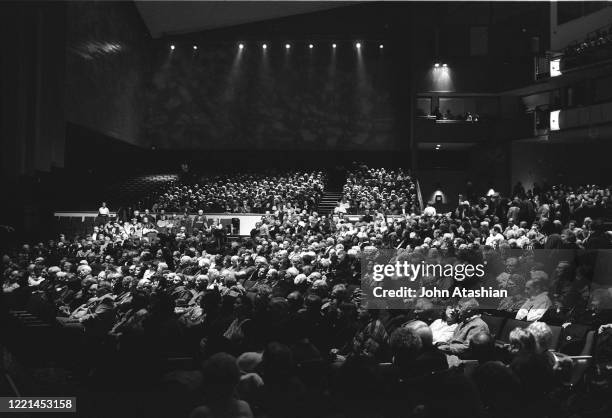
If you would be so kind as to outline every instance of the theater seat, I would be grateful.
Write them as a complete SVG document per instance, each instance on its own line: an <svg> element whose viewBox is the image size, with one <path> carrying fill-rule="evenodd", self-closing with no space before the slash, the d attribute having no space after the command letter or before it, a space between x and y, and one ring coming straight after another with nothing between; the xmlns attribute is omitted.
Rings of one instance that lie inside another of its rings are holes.
<svg viewBox="0 0 612 418"><path fill-rule="evenodd" d="M509 343L509 335L511 331L518 327L521 328L525 328L529 326L530 322L509 318L506 321L496 339L504 343Z"/></svg>
<svg viewBox="0 0 612 418"><path fill-rule="evenodd" d="M565 384L566 387L573 389L583 382L586 375L593 363L593 358L579 358L577 359L573 359L573 364L569 380ZM591 330L586 333L584 345L581 350L577 355L582 356L592 356L595 342L596 332L595 330Z"/></svg>
<svg viewBox="0 0 612 418"><path fill-rule="evenodd" d="M551 345L552 348L555 348L559 346L560 339L562 331L562 327L560 326L555 326L549 325L550 328L552 332Z"/></svg>
<svg viewBox="0 0 612 418"><path fill-rule="evenodd" d="M595 342L596 330L592 330L588 332L583 350L582 349L581 355L592 355Z"/></svg>
<svg viewBox="0 0 612 418"><path fill-rule="evenodd" d="M506 320L506 318L502 317L494 316L487 314L482 314L481 318L488 326L491 334L493 338L497 338L501 331Z"/></svg>
<svg viewBox="0 0 612 418"><path fill-rule="evenodd" d="M304 361L297 365L296 369L296 373L299 378L308 386L315 387L321 384L321 382L327 378L327 364L323 361L319 359L312 360Z"/></svg>
<svg viewBox="0 0 612 418"><path fill-rule="evenodd" d="M509 343L509 335L511 331L518 327L521 328L525 328L529 326L532 322L525 321L513 319L507 319L500 333L496 339L503 343ZM562 331L562 326L557 326L549 325L552 333L551 344L551 349L556 349L559 345L561 335Z"/></svg>
<svg viewBox="0 0 612 418"><path fill-rule="evenodd" d="M196 368L195 363L193 357L167 357L165 366L166 370L192 370Z"/></svg>
<svg viewBox="0 0 612 418"><path fill-rule="evenodd" d="M524 321L513 319L507 319L500 333L496 338L499 343L505 344L509 343L509 333L516 328L526 328L533 322ZM554 350L558 348L560 344L561 336L563 328L560 326L549 325L552 333L551 342L550 348Z"/></svg>

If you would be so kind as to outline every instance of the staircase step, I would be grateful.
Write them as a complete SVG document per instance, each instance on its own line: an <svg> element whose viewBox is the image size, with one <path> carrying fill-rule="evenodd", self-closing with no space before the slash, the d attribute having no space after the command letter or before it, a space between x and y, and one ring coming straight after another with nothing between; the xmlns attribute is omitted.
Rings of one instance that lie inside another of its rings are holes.
<svg viewBox="0 0 612 418"><path fill-rule="evenodd" d="M333 212L338 203L342 198L344 194L342 190L343 190L343 185L345 181L343 181L337 176L332 176L334 179L334 181L327 185L334 190L326 190L321 197L318 204L317 211L322 214L329 214Z"/></svg>

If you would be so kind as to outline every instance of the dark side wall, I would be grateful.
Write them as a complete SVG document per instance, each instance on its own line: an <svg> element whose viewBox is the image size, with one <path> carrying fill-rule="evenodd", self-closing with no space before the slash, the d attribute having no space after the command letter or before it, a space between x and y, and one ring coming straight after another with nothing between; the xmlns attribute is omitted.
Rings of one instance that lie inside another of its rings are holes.
<svg viewBox="0 0 612 418"><path fill-rule="evenodd" d="M458 194L466 194L470 190L478 196L484 196L489 189L493 188L504 196L511 192L510 183L511 166L510 149L511 145L509 142L499 141L501 142L478 145L462 151L442 152L432 152L419 151L418 158L419 167L417 171L417 176L420 182L424 200L437 190L442 190L447 199L449 207L454 207L457 203Z"/></svg>
<svg viewBox="0 0 612 418"><path fill-rule="evenodd" d="M140 146L148 146L148 141L143 132L145 102L144 101L145 78L149 63L149 55L148 51L150 36L133 2L75 1L67 3L66 8L66 114L67 122L80 125L112 138Z"/></svg>
<svg viewBox="0 0 612 418"><path fill-rule="evenodd" d="M2 41L2 52L0 56L0 146L0 164L2 177L14 178L40 171L48 171L55 167L64 166L64 91L63 87L65 63L64 58L64 43L65 9L62 3L41 2L0 2L0 34Z"/></svg>
<svg viewBox="0 0 612 418"><path fill-rule="evenodd" d="M545 183L550 185L559 184L577 185L595 183L609 185L612 181L612 171L609 166L609 159L612 147L605 143L610 140L608 138L603 141L584 141L580 143L528 142L514 142L511 149L512 169L511 184L521 181L525 189L531 189L536 181L541 185Z"/></svg>
<svg viewBox="0 0 612 418"><path fill-rule="evenodd" d="M417 67L415 83L417 92L421 93L426 92L476 93L494 93L528 84L533 80L533 57L506 57L502 58L496 57L471 57L458 57L442 60L436 60L448 65L447 69L435 69L433 60L427 60Z"/></svg>
<svg viewBox="0 0 612 418"><path fill-rule="evenodd" d="M440 164L436 166L432 163L419 169L418 173L424 198L439 188L446 194L451 205L456 204L457 193L465 193L467 181L471 183L474 191L479 195L483 195L492 187L503 195L508 195L519 180L527 190L532 189L536 181L540 186L545 185L565 184L574 186L587 184L612 185L612 171L609 167L609 157L612 152L612 143L609 136L590 140L586 135L579 141L559 140L555 138L548 140L513 141L476 147L456 155L454 166ZM420 162L426 159L418 157Z"/></svg>

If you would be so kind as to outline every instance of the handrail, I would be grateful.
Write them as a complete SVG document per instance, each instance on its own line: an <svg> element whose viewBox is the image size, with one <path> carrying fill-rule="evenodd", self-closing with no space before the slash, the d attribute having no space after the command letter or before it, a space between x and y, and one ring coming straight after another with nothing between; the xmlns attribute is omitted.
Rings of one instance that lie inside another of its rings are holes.
<svg viewBox="0 0 612 418"><path fill-rule="evenodd" d="M419 180L417 178L416 182L417 188L417 196L421 213L423 212L424 206L421 189Z"/></svg>
<svg viewBox="0 0 612 418"><path fill-rule="evenodd" d="M69 217L94 218L98 216L98 211L58 211L53 213L55 217ZM204 215L211 218L222 216L222 217L233 216L257 216L261 217L267 215L264 213L246 213L224 212L205 212ZM168 216L177 215L184 215L184 212L166 212L165 214ZM117 214L116 212L110 212L109 217L112 218L116 218ZM192 218L198 215L196 213L188 213L188 216ZM159 216L159 213L150 213L156 217ZM139 215L144 216L144 212Z"/></svg>

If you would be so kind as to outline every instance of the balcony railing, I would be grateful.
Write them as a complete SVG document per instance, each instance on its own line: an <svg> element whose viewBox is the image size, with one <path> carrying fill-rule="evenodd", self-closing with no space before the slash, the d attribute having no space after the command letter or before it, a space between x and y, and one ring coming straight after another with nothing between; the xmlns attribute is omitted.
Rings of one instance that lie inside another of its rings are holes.
<svg viewBox="0 0 612 418"><path fill-rule="evenodd" d="M511 119L502 119L498 118L490 119L481 119L477 122L471 122L460 120L452 120L436 119L430 116L424 117L417 117L415 121L415 137L418 142L472 143L484 142L494 140L508 140L531 137L535 134L534 115L524 114Z"/></svg>
<svg viewBox="0 0 612 418"><path fill-rule="evenodd" d="M592 105L563 110L562 109L559 115L559 126L561 130L571 128L582 127L607 123L612 123L612 102L611 102Z"/></svg>
<svg viewBox="0 0 612 418"><path fill-rule="evenodd" d="M550 60L551 58L549 54L534 56L534 80L536 81L550 77Z"/></svg>

